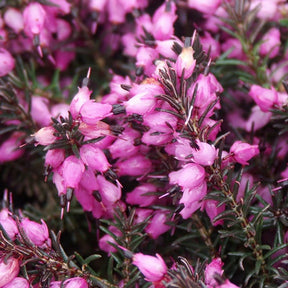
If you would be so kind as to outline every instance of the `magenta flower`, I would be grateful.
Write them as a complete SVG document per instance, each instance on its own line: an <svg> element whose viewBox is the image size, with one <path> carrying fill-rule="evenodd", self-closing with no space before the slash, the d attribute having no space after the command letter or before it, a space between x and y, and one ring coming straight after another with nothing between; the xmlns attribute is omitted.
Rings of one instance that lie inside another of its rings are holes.
<svg viewBox="0 0 288 288"><path fill-rule="evenodd" d="M183 47L182 51L179 55L176 61L176 69L178 77L181 77L183 70L184 72L184 79L185 79L189 78L192 74L194 70L196 63L196 61L193 56L194 55L194 51L192 47L191 46L189 47Z"/></svg>
<svg viewBox="0 0 288 288"><path fill-rule="evenodd" d="M205 171L203 167L195 163L190 163L185 165L180 169L180 170L169 173L170 184L178 185L182 187L184 189L192 189L200 185L204 182L205 176Z"/></svg>
<svg viewBox="0 0 288 288"><path fill-rule="evenodd" d="M18 34L24 27L24 22L22 14L19 10L11 7L10 7L5 11L4 16L4 21L7 26L14 30L14 32Z"/></svg>
<svg viewBox="0 0 288 288"><path fill-rule="evenodd" d="M0 77L4 76L11 72L14 69L15 65L15 61L13 57L10 53L10 52L3 48L0 48Z"/></svg>
<svg viewBox="0 0 288 288"><path fill-rule="evenodd" d="M162 280L165 275L167 272L167 267L164 261L160 255L156 253L156 257L148 255L145 255L141 253L135 253L133 257L133 264L138 267L138 268L142 273L145 277L146 280L150 282L154 282Z"/></svg>
<svg viewBox="0 0 288 288"><path fill-rule="evenodd" d="M64 160L65 158L65 150L63 149L50 149L52 150L48 150L45 157L45 165L46 167L49 166L53 168L56 168L60 166Z"/></svg>
<svg viewBox="0 0 288 288"><path fill-rule="evenodd" d="M249 92L249 96L251 96L256 103L261 109L264 112L266 112L273 108L274 106L278 104L278 95L277 91L276 91L273 86L271 89L264 88L258 85L252 85Z"/></svg>
<svg viewBox="0 0 288 288"><path fill-rule="evenodd" d="M221 259L222 258L215 258L206 266L204 274L205 276L205 284L212 288L213 287L217 287L219 286L217 281L215 279L216 274L222 276L223 272L224 272L222 268L224 264Z"/></svg>
<svg viewBox="0 0 288 288"><path fill-rule="evenodd" d="M195 9L205 14L211 15L212 14L216 11L218 7L221 3L221 0L188 0L188 7Z"/></svg>
<svg viewBox="0 0 288 288"><path fill-rule="evenodd" d="M49 102L47 98L36 96L32 96L31 99L31 115L34 121L42 127L47 126L51 123L51 118L52 116L49 110L48 106Z"/></svg>
<svg viewBox="0 0 288 288"><path fill-rule="evenodd" d="M89 90L87 86L81 87L83 88L78 87L78 92L73 98L70 105L70 111L73 118L76 119L80 113L80 110L84 103L85 103L90 100L90 96L92 92L92 91Z"/></svg>
<svg viewBox="0 0 288 288"><path fill-rule="evenodd" d="M127 193L126 200L126 202L132 205L138 205L141 207L146 207L152 204L157 198L155 195L151 195L154 191L155 193L157 189L153 184L149 183L145 183L141 185L139 185L129 193Z"/></svg>
<svg viewBox="0 0 288 288"><path fill-rule="evenodd" d="M222 225L223 225L224 221L225 220L219 220L215 222L213 221L216 216L225 211L225 205L218 206L219 203L215 200L209 199L206 200L205 200L203 205L207 214L208 215L213 226Z"/></svg>
<svg viewBox="0 0 288 288"><path fill-rule="evenodd" d="M53 134L57 132L56 131L52 126L47 126L49 127L44 127L39 130L33 135L35 140L37 144L44 145L49 145L53 143L57 140L57 137Z"/></svg>
<svg viewBox="0 0 288 288"><path fill-rule="evenodd" d="M270 58L274 58L278 53L280 49L280 43L281 45L280 37L280 33L279 29L275 28L271 28L264 36L262 39L263 43L260 45L259 50L260 55L263 56L269 55Z"/></svg>
<svg viewBox="0 0 288 288"><path fill-rule="evenodd" d="M145 229L145 231L152 239L156 239L162 234L168 231L168 230L172 227L166 224L167 220L167 213L168 212L164 211L159 210L161 211L156 211L153 216L150 220L148 225Z"/></svg>
<svg viewBox="0 0 288 288"><path fill-rule="evenodd" d="M29 240L37 246L45 248L46 247L50 247L51 245L51 240L49 237L49 231L47 226L45 222L41 219L41 224L34 221L32 221L27 218L23 218L21 221L21 226Z"/></svg>
<svg viewBox="0 0 288 288"><path fill-rule="evenodd" d="M0 287L2 287L10 282L18 275L20 268L19 269L20 264L18 260L16 258L10 257L8 259L4 259L4 257L3 257L1 258L0 259Z"/></svg>
<svg viewBox="0 0 288 288"><path fill-rule="evenodd" d="M248 161L252 158L260 153L258 146L259 145L250 145L250 144L239 141L237 141L233 143L233 144L230 148L230 153L235 161L243 165L247 165L250 164L246 161Z"/></svg>
<svg viewBox="0 0 288 288"><path fill-rule="evenodd" d="M49 288L59 288L63 287L68 288L89 288L88 284L86 280L80 277L76 277L65 280L62 284L62 281L54 281L50 282L50 284Z"/></svg>
<svg viewBox="0 0 288 288"><path fill-rule="evenodd" d="M15 278L11 281L5 285L0 287L4 288L28 288L30 287L29 282L25 279L21 277L17 277Z"/></svg>
<svg viewBox="0 0 288 288"><path fill-rule="evenodd" d="M24 28L25 32L28 36L32 37L37 34L40 34L44 26L45 19L46 17L46 13L42 5L37 2L32 2L26 6L23 12Z"/></svg>
<svg viewBox="0 0 288 288"><path fill-rule="evenodd" d="M94 125L100 120L112 115L112 105L95 102L94 100L87 100L81 107L80 111L81 117L83 121L84 122L89 125Z"/></svg>
<svg viewBox="0 0 288 288"><path fill-rule="evenodd" d="M0 145L0 163L4 163L4 162L16 160L24 154L24 149L19 148L23 142L22 137L23 139L24 135L23 132L14 132L9 138Z"/></svg>
<svg viewBox="0 0 288 288"><path fill-rule="evenodd" d="M103 151L99 148L92 144L85 144L87 145L83 145L80 149L80 156L83 162L92 169L100 172L104 172L108 170L111 166L106 157Z"/></svg>
<svg viewBox="0 0 288 288"><path fill-rule="evenodd" d="M18 233L18 229L17 225L15 221L12 217L11 214L7 208L5 208L0 211L0 223L8 235L11 240L15 240L16 236Z"/></svg>
<svg viewBox="0 0 288 288"><path fill-rule="evenodd" d="M85 170L85 168L84 164L82 160L73 155L71 155L65 159L62 165L62 170L64 182L67 188L76 188L78 185Z"/></svg>

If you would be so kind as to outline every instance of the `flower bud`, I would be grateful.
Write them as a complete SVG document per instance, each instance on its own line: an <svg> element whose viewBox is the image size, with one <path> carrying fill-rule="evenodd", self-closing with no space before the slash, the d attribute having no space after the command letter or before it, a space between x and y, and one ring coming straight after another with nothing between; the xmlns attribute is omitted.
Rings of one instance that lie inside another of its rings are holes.
<svg viewBox="0 0 288 288"><path fill-rule="evenodd" d="M29 282L25 279L21 277L17 277L15 278L10 282L1 288L28 288L30 287Z"/></svg>
<svg viewBox="0 0 288 288"><path fill-rule="evenodd" d="M0 223L11 240L15 240L17 233L18 235L18 230L17 225L15 221L12 217L10 212L9 212L7 208L5 208L0 211Z"/></svg>
<svg viewBox="0 0 288 288"><path fill-rule="evenodd" d="M78 116L80 112L80 110L83 104L90 100L90 96L92 92L92 91L89 90L87 86L85 86L81 88L78 88L78 92L74 97L71 102L70 107L70 111L73 118L76 119Z"/></svg>
<svg viewBox="0 0 288 288"><path fill-rule="evenodd" d="M104 172L108 170L111 166L108 161L103 151L99 148L92 144L85 144L87 145L83 145L80 149L80 156L83 162L92 169L100 172Z"/></svg>
<svg viewBox="0 0 288 288"><path fill-rule="evenodd" d="M10 53L10 52L3 48L0 48L0 77L4 76L11 72L14 69L15 65L15 61L13 57Z"/></svg>
<svg viewBox="0 0 288 288"><path fill-rule="evenodd" d="M0 257L0 287L2 287L7 284L11 281L18 275L19 271L19 261L15 258L11 257L6 260L3 256L1 259Z"/></svg>
<svg viewBox="0 0 288 288"><path fill-rule="evenodd" d="M50 247L51 245L51 240L49 237L49 233L48 228L45 222L41 219L41 224L30 220L27 218L23 218L21 221L21 226L29 240L37 246L42 247Z"/></svg>
<svg viewBox="0 0 288 288"><path fill-rule="evenodd" d="M252 85L249 92L249 96L253 98L253 99L263 112L268 112L271 108L272 110L273 106L278 104L278 95L277 91L276 91L273 86L271 89L264 88L258 85Z"/></svg>
<svg viewBox="0 0 288 288"><path fill-rule="evenodd" d="M78 185L85 170L85 167L82 160L73 155L71 155L65 159L62 165L63 171L63 177L66 187L72 188L76 188Z"/></svg>
<svg viewBox="0 0 288 288"><path fill-rule="evenodd" d="M49 127L44 127L39 130L34 134L34 138L37 143L37 144L44 145L49 145L53 143L57 140L57 137L53 134L56 132L55 129L51 126L47 126Z"/></svg>
<svg viewBox="0 0 288 288"><path fill-rule="evenodd" d="M145 228L145 232L153 239L157 239L160 235L168 231L168 230L172 227L164 223L168 222L167 221L167 212L165 211L156 211L154 215L149 222L148 226Z"/></svg>
<svg viewBox="0 0 288 288"><path fill-rule="evenodd" d="M14 132L9 138L0 145L0 163L6 162L8 161L12 161L22 156L24 152L24 149L20 149L19 147L22 143L21 137L23 137L24 136L22 132Z"/></svg>
<svg viewBox="0 0 288 288"><path fill-rule="evenodd" d="M6 10L6 11L4 15L4 20L6 25L12 29L14 30L14 32L18 34L24 28L24 24L23 17L20 11L14 8L10 7Z"/></svg>
<svg viewBox="0 0 288 288"><path fill-rule="evenodd" d="M33 2L33 3L28 4L25 8L23 12L24 26L25 31L29 37L40 33L44 25L46 14L46 13L42 5L37 2Z"/></svg>
<svg viewBox="0 0 288 288"><path fill-rule="evenodd" d="M184 79L185 79L189 78L192 74L194 70L196 63L196 61L193 56L194 52L193 48L191 46L189 47L183 47L182 51L178 57L176 61L176 69L178 77L181 77L184 69Z"/></svg>
<svg viewBox="0 0 288 288"><path fill-rule="evenodd" d="M137 253L133 255L133 264L138 267L138 268L142 273L147 281L154 282L162 280L167 272L167 267L164 261L160 255L156 253L156 257L148 255L145 255L141 253Z"/></svg>
<svg viewBox="0 0 288 288"><path fill-rule="evenodd" d="M247 165L250 163L246 162L249 160L260 153L258 146L259 145L250 145L250 144L239 141L237 141L231 146L230 150L230 154L231 153L234 160L239 163L243 165Z"/></svg>

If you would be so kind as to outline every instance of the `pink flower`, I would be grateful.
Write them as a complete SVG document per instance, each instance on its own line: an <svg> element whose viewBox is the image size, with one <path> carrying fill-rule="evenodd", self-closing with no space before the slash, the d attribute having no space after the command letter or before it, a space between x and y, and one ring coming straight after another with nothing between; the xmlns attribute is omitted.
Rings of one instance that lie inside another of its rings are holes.
<svg viewBox="0 0 288 288"><path fill-rule="evenodd" d="M111 166L106 157L104 153L101 149L97 147L93 144L85 144L87 145L83 145L80 149L80 156L83 162L92 169L100 172L104 172L108 170Z"/></svg>
<svg viewBox="0 0 288 288"><path fill-rule="evenodd" d="M84 103L85 103L90 100L90 96L92 92L92 91L89 90L87 86L81 87L83 88L78 87L78 92L73 98L70 105L70 111L73 118L76 119L78 116L80 112L80 110Z"/></svg>
<svg viewBox="0 0 288 288"><path fill-rule="evenodd" d="M184 189L192 189L200 185L204 182L205 176L205 171L203 167L195 163L190 163L185 165L180 169L180 170L169 173L170 184L178 185L182 187Z"/></svg>
<svg viewBox="0 0 288 288"><path fill-rule="evenodd" d="M21 157L24 153L24 149L21 149L20 146L23 142L22 137L24 136L22 132L14 132L9 138L0 145L0 163L11 161L15 160Z"/></svg>
<svg viewBox="0 0 288 288"><path fill-rule="evenodd" d="M172 227L166 224L167 220L167 213L168 212L164 211L159 210L161 211L156 211L153 216L150 220L148 225L145 229L145 231L152 239L156 239L162 234L168 231L168 230Z"/></svg>
<svg viewBox="0 0 288 288"><path fill-rule="evenodd" d="M37 2L32 2L26 6L23 12L24 26L25 33L30 37L34 35L39 34L42 30L43 29L46 16L46 13L42 5Z"/></svg>
<svg viewBox="0 0 288 288"><path fill-rule="evenodd" d="M195 9L205 14L211 15L212 14L216 11L218 7L221 3L221 0L188 0L188 7Z"/></svg>
<svg viewBox="0 0 288 288"><path fill-rule="evenodd" d="M71 155L65 159L62 165L62 170L64 182L67 188L76 188L78 185L85 170L85 168L84 164L82 160L73 155Z"/></svg>
<svg viewBox="0 0 288 288"><path fill-rule="evenodd" d="M49 102L47 98L36 96L32 96L31 99L31 115L34 121L40 125L40 127L48 126L51 122L51 118L52 116L49 110L48 106Z"/></svg>
<svg viewBox="0 0 288 288"><path fill-rule="evenodd" d="M49 127L44 127L39 130L34 134L34 138L36 143L42 145L49 145L53 143L57 140L57 137L53 134L57 132L56 131L52 126L47 126Z"/></svg>
<svg viewBox="0 0 288 288"><path fill-rule="evenodd" d="M171 1L172 2L167 2L161 5L155 12L152 19L153 27L152 32L155 39L159 40L163 40L170 39L171 37L174 33L174 25L173 25L177 18L176 11L176 7L175 3Z"/></svg>
<svg viewBox="0 0 288 288"><path fill-rule="evenodd" d="M164 277L167 272L167 267L164 261L160 255L156 253L156 257L148 255L145 255L141 253L135 253L133 257L133 264L138 267L138 268L142 273L145 277L146 280L152 282L160 281Z"/></svg>
<svg viewBox="0 0 288 288"><path fill-rule="evenodd" d="M225 220L219 220L215 222L214 223L214 218L225 210L225 205L218 206L219 203L216 200L208 199L206 200L205 200L203 205L207 214L208 215L213 226L222 225L223 225L224 221Z"/></svg>
<svg viewBox="0 0 288 288"><path fill-rule="evenodd" d="M273 86L271 89L264 88L258 85L252 85L249 92L249 96L253 98L253 99L263 112L267 112L271 109L276 105L278 104L278 95L277 91L276 91Z"/></svg>
<svg viewBox="0 0 288 288"><path fill-rule="evenodd" d="M37 246L42 247L50 247L51 245L51 240L49 237L49 233L48 228L45 222L41 219L41 224L30 220L27 218L23 218L21 221L21 226L29 240Z"/></svg>
<svg viewBox="0 0 288 288"><path fill-rule="evenodd" d="M117 243L114 238L110 235L109 234L105 234L104 236L99 239L99 248L109 254L110 256L111 252L115 252L117 251L109 242L116 244L118 244ZM114 226L110 226L109 229L113 234L119 237L123 234Z"/></svg>
<svg viewBox="0 0 288 288"><path fill-rule="evenodd" d="M162 88L159 84L159 82L153 81L155 82L150 84L150 83L138 85L133 87L130 91L132 98L126 102L124 104L126 108L126 111L128 115L135 113L142 115L143 115L150 112L155 109L157 99L154 97L157 95L164 94L164 90Z"/></svg>
<svg viewBox="0 0 288 288"><path fill-rule="evenodd" d="M12 217L11 214L7 208L5 208L0 211L0 223L11 240L15 240L16 236L18 233L18 229L17 225L15 221Z"/></svg>
<svg viewBox="0 0 288 288"><path fill-rule="evenodd" d="M217 281L215 279L216 274L222 276L223 272L224 272L222 268L224 264L220 258L214 258L211 263L210 263L206 266L204 274L205 276L205 284L210 288L219 286Z"/></svg>
<svg viewBox="0 0 288 288"><path fill-rule="evenodd" d="M2 287L3 288L28 288L30 287L29 283L26 279L19 277L14 278L11 282L10 282Z"/></svg>
<svg viewBox="0 0 288 288"><path fill-rule="evenodd" d="M126 202L132 205L138 205L141 207L146 207L152 204L157 198L155 195L152 195L153 191L155 193L157 189L153 184L149 183L146 183L139 185L134 189L131 192L127 193L126 200Z"/></svg>
<svg viewBox="0 0 288 288"><path fill-rule="evenodd" d="M245 122L244 126L246 131L251 132L253 127L254 132L262 128L267 124L268 124L272 115L272 113L270 112L263 112L259 106L257 105L255 105L252 109L249 117Z"/></svg>
<svg viewBox="0 0 288 288"><path fill-rule="evenodd" d="M259 50L260 55L263 56L269 55L269 58L274 58L278 53L280 49L280 43L281 45L280 37L280 33L279 29L275 28L271 28L263 37L262 39L263 43L260 45Z"/></svg>
<svg viewBox="0 0 288 288"><path fill-rule="evenodd" d="M20 264L18 260L16 258L10 257L8 259L4 259L4 257L3 257L1 258L0 259L0 287L2 287L12 281L18 274L20 269L19 268Z"/></svg>
<svg viewBox="0 0 288 288"><path fill-rule="evenodd" d="M53 168L56 168L60 166L64 160L65 158L65 150L63 149L50 149L52 150L48 150L45 157L45 165L46 167L49 166Z"/></svg>
<svg viewBox="0 0 288 288"><path fill-rule="evenodd" d="M0 48L0 77L4 76L11 72L14 69L15 65L15 61L13 57L10 53L10 52L3 48Z"/></svg>
<svg viewBox="0 0 288 288"><path fill-rule="evenodd" d="M196 63L196 61L193 56L194 55L194 51L192 47L191 46L189 47L184 47L183 46L182 51L177 58L176 63L176 69L178 77L182 77L181 76L184 70L184 79L185 79L189 78L192 74L194 70Z"/></svg>
<svg viewBox="0 0 288 288"><path fill-rule="evenodd" d="M75 277L65 280L62 284L62 281L54 281L50 282L50 284L49 288L59 288L63 287L68 288L87 288L89 287L87 281L84 279L80 277Z"/></svg>
<svg viewBox="0 0 288 288"><path fill-rule="evenodd" d="M259 154L260 152L258 146L259 145L250 145L250 144L239 141L237 141L233 143L233 144L230 148L230 153L235 161L243 165L247 165L250 164L246 161L248 161L253 157Z"/></svg>
<svg viewBox="0 0 288 288"><path fill-rule="evenodd" d="M183 190L183 194L179 202L179 204L184 204L184 208L180 211L180 215L184 218L182 219L187 219L197 210L202 207L202 201L203 199L206 195L207 189L207 185L205 181L204 181L197 186L190 189L187 189L187 188Z"/></svg>
<svg viewBox="0 0 288 288"><path fill-rule="evenodd" d="M119 176L127 175L132 176L141 176L146 174L151 170L152 166L152 164L150 160L143 155L139 154L138 154L122 161L117 163L117 167Z"/></svg>
<svg viewBox="0 0 288 288"><path fill-rule="evenodd" d="M83 121L84 122L89 125L95 125L98 121L111 115L112 115L112 105L95 102L94 100L88 100L88 101L84 103L81 107L80 111L81 117Z"/></svg>
<svg viewBox="0 0 288 288"><path fill-rule="evenodd" d="M16 8L9 7L6 11L4 15L4 20L6 25L12 29L14 30L14 32L18 34L24 27L24 22L22 14L19 10L15 9Z"/></svg>

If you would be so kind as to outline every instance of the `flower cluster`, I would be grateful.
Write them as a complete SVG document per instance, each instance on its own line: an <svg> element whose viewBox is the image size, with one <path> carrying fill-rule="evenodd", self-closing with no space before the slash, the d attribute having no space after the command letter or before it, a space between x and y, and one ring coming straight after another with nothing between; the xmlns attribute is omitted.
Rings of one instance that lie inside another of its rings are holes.
<svg viewBox="0 0 288 288"><path fill-rule="evenodd" d="M148 287L146 282L152 282L154 287L259 287L276 287L287 284L287 232L287 202L288 156L287 152L288 90L287 78L288 6L285 0L233 0L229 1L169 0L158 1L140 0L35 0L29 1L12 1L0 10L0 164L1 188L8 188L20 210L14 209L5 191L0 218L0 287ZM83 257L77 252L68 257L53 230L60 230L72 235L67 242L83 251ZM105 254L102 264L89 264ZM86 257L90 248L100 253ZM84 241L94 244L85 249ZM37 215L35 223L29 216Z"/></svg>

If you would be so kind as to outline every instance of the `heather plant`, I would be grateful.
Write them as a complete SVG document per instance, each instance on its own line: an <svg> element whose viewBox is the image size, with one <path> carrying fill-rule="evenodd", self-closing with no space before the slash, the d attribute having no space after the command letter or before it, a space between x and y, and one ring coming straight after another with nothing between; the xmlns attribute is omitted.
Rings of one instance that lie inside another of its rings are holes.
<svg viewBox="0 0 288 288"><path fill-rule="evenodd" d="M35 1L10 1L1 6L0 31L0 166L2 201L0 216L0 287L82 287L156 287L209 287L287 287L288 276L287 267L287 123L288 115L287 52L288 6L284 0L232 0L228 1L170 0L163 1L81 0L41 0Z"/></svg>

